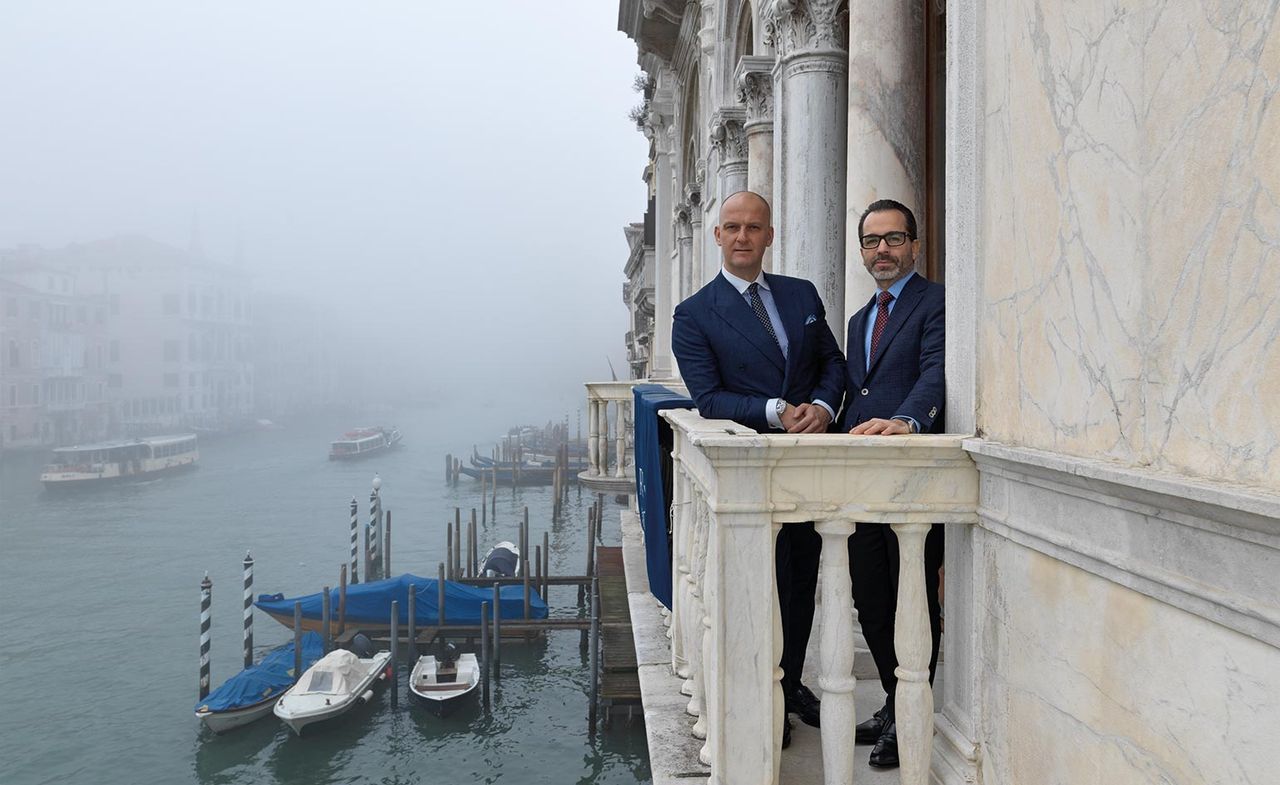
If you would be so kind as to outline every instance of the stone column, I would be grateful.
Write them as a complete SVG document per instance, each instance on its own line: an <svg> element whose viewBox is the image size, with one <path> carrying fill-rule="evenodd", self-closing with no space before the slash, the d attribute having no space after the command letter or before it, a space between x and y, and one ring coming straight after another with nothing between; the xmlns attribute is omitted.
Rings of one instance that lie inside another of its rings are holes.
<svg viewBox="0 0 1280 785"><path fill-rule="evenodd" d="M645 130L654 150L653 184L655 204L654 291L655 304L653 348L651 352L650 379L670 379L675 375L671 347L671 333L674 304L673 270L671 262L674 248L673 229L674 220L670 185L672 176L669 131L672 119L671 105L669 91L658 90L650 104L650 110Z"/></svg>
<svg viewBox="0 0 1280 785"><path fill-rule="evenodd" d="M896 199L911 208L923 229L924 157L924 60L920 48L924 39L922 7L920 3L903 3L892 0L862 0L850 4L847 164L847 252L846 319L863 306L877 290L873 279L863 269L857 235L858 220L866 206L880 198ZM883 35L884 30L895 30L892 36Z"/></svg>
<svg viewBox="0 0 1280 785"><path fill-rule="evenodd" d="M779 272L813 281L823 301L832 331L841 340L845 332L845 231L848 64L847 41L848 13L838 0L773 0L764 10L765 33L779 54L774 72L775 128L774 224L777 230L774 266Z"/></svg>
<svg viewBox="0 0 1280 785"><path fill-rule="evenodd" d="M689 276L684 296L687 297L697 291L709 278L704 267L704 248L706 239L703 233L702 179L700 175L694 183L687 186L685 191L690 229L690 255Z"/></svg>
<svg viewBox="0 0 1280 785"><path fill-rule="evenodd" d="M745 106L743 129L747 147L747 189L761 195L772 204L773 200L773 156L774 152L773 71L775 60L773 56L753 56L742 56L734 74L738 100ZM773 271L771 247L764 256L764 270Z"/></svg>
<svg viewBox="0 0 1280 785"><path fill-rule="evenodd" d="M693 277L693 236L691 216L692 210L689 202L685 201L676 205L674 209L677 253L677 302L682 301L695 291L691 288Z"/></svg>
<svg viewBox="0 0 1280 785"><path fill-rule="evenodd" d="M739 107L725 107L714 113L710 130L710 139L716 151L719 164L719 198L721 202L731 194L748 189L748 146L744 127L746 116L745 110Z"/></svg>

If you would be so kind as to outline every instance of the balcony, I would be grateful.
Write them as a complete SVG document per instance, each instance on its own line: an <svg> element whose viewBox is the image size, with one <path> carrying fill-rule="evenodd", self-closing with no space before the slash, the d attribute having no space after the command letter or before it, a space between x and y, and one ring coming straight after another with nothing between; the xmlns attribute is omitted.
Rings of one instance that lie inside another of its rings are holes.
<svg viewBox="0 0 1280 785"><path fill-rule="evenodd" d="M934 698L929 683L930 632L924 592L923 543L931 524L965 525L977 523L978 473L958 434L883 437L763 435L730 421L704 419L692 410L666 410L662 414L674 431L672 669L686 681L693 736L705 740L699 758L710 767L710 783L764 785L778 782L784 704L780 683L781 625L774 583L774 544L781 526L812 520L823 540L820 569L822 603L817 621L822 697L822 766L824 783L847 785L854 780L854 622L846 541L856 525L892 525L900 544L900 583L895 644L899 661L896 701L902 784L923 785L928 782L933 744Z"/></svg>
<svg viewBox="0 0 1280 785"><path fill-rule="evenodd" d="M632 389L634 385L646 383L646 379L621 381L587 383L588 411L588 468L578 474L579 483L594 492L622 495L635 494L634 448L632 422L633 398ZM663 382L678 392L683 386Z"/></svg>

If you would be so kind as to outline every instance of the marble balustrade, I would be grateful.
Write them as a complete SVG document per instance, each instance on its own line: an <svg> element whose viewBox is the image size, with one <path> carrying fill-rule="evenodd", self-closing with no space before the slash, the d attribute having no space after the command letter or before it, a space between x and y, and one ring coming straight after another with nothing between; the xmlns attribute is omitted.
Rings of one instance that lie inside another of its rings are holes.
<svg viewBox="0 0 1280 785"><path fill-rule="evenodd" d="M774 580L774 546L783 525L813 520L823 539L820 672L824 782L845 785L853 781L854 746L853 613L845 541L857 525L892 525L900 540L901 576L895 641L899 662L896 699L902 783L924 785L928 781L933 735L934 700L928 681L930 634L924 591L923 543L930 524L976 524L979 475L958 434L885 437L763 435L730 421L703 419L694 410L668 410L661 413L674 430L672 666L686 681L693 735L706 739L701 758L711 767L710 783L740 785L777 783L784 704L780 685L781 625Z"/></svg>

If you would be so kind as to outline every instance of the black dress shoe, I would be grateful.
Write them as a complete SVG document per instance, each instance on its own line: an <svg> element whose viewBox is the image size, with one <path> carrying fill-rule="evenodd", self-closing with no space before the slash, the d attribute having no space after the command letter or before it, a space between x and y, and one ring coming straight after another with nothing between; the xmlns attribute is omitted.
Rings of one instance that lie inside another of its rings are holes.
<svg viewBox="0 0 1280 785"><path fill-rule="evenodd" d="M786 711L797 715L800 720L811 727L820 727L820 701L806 686L800 684L784 691Z"/></svg>
<svg viewBox="0 0 1280 785"><path fill-rule="evenodd" d="M791 745L792 737L791 739L792 727L789 718L784 717L784 723L781 744L781 748L785 750Z"/></svg>
<svg viewBox="0 0 1280 785"><path fill-rule="evenodd" d="M879 739L887 723L888 717L888 707L884 706L869 719L857 725L855 731L855 744L875 744Z"/></svg>
<svg viewBox="0 0 1280 785"><path fill-rule="evenodd" d="M883 769L890 769L899 767L898 746L896 736L896 723L891 720L885 728L870 754L869 765L874 768Z"/></svg>

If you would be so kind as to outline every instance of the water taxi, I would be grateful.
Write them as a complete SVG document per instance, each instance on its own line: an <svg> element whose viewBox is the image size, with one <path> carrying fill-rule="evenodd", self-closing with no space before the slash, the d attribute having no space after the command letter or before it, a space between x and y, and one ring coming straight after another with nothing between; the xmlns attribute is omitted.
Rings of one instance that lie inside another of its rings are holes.
<svg viewBox="0 0 1280 785"><path fill-rule="evenodd" d="M329 456L329 460L340 460L362 458L391 448L398 444L401 439L401 433L395 428L370 427L356 429L346 432L341 440L332 441Z"/></svg>
<svg viewBox="0 0 1280 785"><path fill-rule="evenodd" d="M194 466L199 458L196 434L178 434L64 447L53 450L52 461L43 468L40 480L48 489L84 486L124 479L142 478Z"/></svg>

